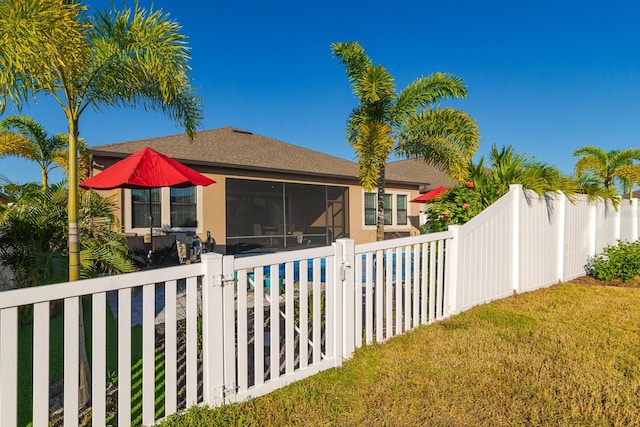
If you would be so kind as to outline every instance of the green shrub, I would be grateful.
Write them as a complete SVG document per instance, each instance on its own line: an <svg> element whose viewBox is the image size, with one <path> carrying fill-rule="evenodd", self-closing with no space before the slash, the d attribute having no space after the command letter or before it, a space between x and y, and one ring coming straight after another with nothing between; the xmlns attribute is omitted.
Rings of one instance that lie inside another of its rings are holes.
<svg viewBox="0 0 640 427"><path fill-rule="evenodd" d="M585 268L588 275L592 275L595 278L601 280L610 280L619 279L627 281L640 276L640 240L630 243L620 240L616 246L609 246L600 254L589 260Z"/></svg>

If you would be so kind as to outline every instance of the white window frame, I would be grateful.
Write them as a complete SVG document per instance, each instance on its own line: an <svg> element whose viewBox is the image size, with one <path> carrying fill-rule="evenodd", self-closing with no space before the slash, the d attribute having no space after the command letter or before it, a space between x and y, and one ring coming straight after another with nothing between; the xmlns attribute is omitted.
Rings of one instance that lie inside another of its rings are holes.
<svg viewBox="0 0 640 427"><path fill-rule="evenodd" d="M178 232L181 231L192 231L198 233L202 233L204 229L203 224L203 186L196 186L196 203L197 227L171 227L170 208L170 187L165 187L161 188L160 196L161 210L161 216L160 227L154 227L154 230L161 230ZM149 233L149 227L140 227L132 228L132 201L130 189L124 189L124 226L125 232L135 233L142 235Z"/></svg>
<svg viewBox="0 0 640 427"><path fill-rule="evenodd" d="M385 224L385 229L393 231L406 230L410 230L411 228L410 220L409 199L410 193L401 191L386 191L385 194L391 196L392 206L392 224ZM407 197L407 224L397 224L397 197L399 194ZM377 191L366 191L362 190L362 226L364 230L375 230L377 225L365 225L365 198L367 193L375 194L376 208L377 210Z"/></svg>

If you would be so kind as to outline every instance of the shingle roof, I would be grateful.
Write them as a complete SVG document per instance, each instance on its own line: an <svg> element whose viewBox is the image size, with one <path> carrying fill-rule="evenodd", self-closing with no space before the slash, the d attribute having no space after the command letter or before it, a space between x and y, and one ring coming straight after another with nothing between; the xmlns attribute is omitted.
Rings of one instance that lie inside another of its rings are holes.
<svg viewBox="0 0 640 427"><path fill-rule="evenodd" d="M123 158L147 146L177 160L189 165L203 165L238 169L271 171L276 172L340 178L353 180L357 179L357 164L348 160L232 127L225 127L196 132L196 139L191 143L185 134L181 134L91 147L90 152L96 156ZM386 180L391 183L395 182L419 185L427 183L444 182L441 172L423 162L417 166L418 161L405 161L388 163Z"/></svg>
<svg viewBox="0 0 640 427"><path fill-rule="evenodd" d="M414 159L406 159L387 163L386 168L387 173L399 180L408 180L419 183L426 186L426 190L436 188L440 186L450 187L455 186L457 182L448 178L444 172L432 165L428 164L422 160Z"/></svg>
<svg viewBox="0 0 640 427"><path fill-rule="evenodd" d="M6 204L7 203L11 202L12 200L10 197L1 192L0 193L0 203Z"/></svg>

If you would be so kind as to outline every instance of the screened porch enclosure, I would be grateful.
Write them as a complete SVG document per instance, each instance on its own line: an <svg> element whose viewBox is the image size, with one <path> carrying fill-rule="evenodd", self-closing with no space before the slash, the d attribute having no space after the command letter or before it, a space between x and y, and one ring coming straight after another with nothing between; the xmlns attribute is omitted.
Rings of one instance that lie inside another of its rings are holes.
<svg viewBox="0 0 640 427"><path fill-rule="evenodd" d="M270 252L328 245L335 239L349 236L347 224L348 213L347 198L348 189L345 187L236 179L226 179L226 231L227 253L258 252Z"/></svg>

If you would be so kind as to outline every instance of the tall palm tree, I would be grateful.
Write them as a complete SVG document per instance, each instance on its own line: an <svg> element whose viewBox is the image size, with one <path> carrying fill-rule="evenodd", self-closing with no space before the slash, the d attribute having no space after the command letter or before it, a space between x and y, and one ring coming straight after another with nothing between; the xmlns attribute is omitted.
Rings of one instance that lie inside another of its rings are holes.
<svg viewBox="0 0 640 427"><path fill-rule="evenodd" d="M138 4L122 10L98 11L91 17L86 12L86 7L76 1L60 0L1 0L0 5L0 46L0 113L4 111L7 99L19 108L34 94L41 93L52 96L62 108L68 123L69 172L68 176L69 192L68 210L69 232L69 280L80 279L80 247L78 235L78 148L79 118L88 107L98 110L104 107L140 107L161 112L183 127L191 139L201 119L200 99L196 97L189 76L189 52L186 37L180 33L180 26L160 11L142 9Z"/></svg>
<svg viewBox="0 0 640 427"><path fill-rule="evenodd" d="M630 165L621 166L618 170L618 174L621 179L626 183L629 196L629 199L631 199L633 195L633 190L635 185L640 185L640 164L634 164Z"/></svg>
<svg viewBox="0 0 640 427"><path fill-rule="evenodd" d="M614 191L617 183L624 185L623 178L620 174L622 166L632 165L634 160L640 160L640 149L634 148L623 150L613 150L606 152L599 147L591 146L586 146L575 150L574 156L582 156L576 161L575 168L575 172L577 177L584 182L589 182L592 186L599 187L606 191Z"/></svg>
<svg viewBox="0 0 640 427"><path fill-rule="evenodd" d="M48 135L44 127L36 122L33 118L22 115L12 115L0 120L0 158L6 156L15 156L34 161L41 167L42 187L48 187L48 174L53 167L60 166L64 168L66 164L68 136L64 134Z"/></svg>
<svg viewBox="0 0 640 427"><path fill-rule="evenodd" d="M540 195L551 194L559 191L563 192L570 197L580 191L577 182L570 177L565 175L556 167L545 163L525 154L516 152L512 146L503 147L499 149L496 145L492 145L489 155L490 171L492 181L498 185L503 193L508 192L509 184L522 184L523 188L531 190Z"/></svg>
<svg viewBox="0 0 640 427"><path fill-rule="evenodd" d="M200 99L196 97L189 76L189 51L186 38L180 31L179 24L160 11L142 9L136 2L133 8L98 11L91 17L86 12L86 8L77 0L0 0L0 110L0 114L4 112L8 100L19 109L37 93L52 96L62 108L68 123L68 247L69 281L79 280L81 276L80 240L78 230L78 177L79 121L82 114L89 106L95 110L106 107L140 107L161 112L183 127L190 138L194 138L196 128L202 117ZM80 405L88 403L90 378L84 352L84 333L82 323L79 328L81 356Z"/></svg>
<svg viewBox="0 0 640 427"><path fill-rule="evenodd" d="M385 166L389 157L394 150L401 155L420 158L431 164L442 167L454 178L464 177L466 162L472 158L477 149L479 136L476 122L465 113L449 108L428 108L440 101L451 98L464 98L467 92L462 80L450 74L438 73L419 78L398 93L392 75L381 65L375 65L357 41L331 44L332 53L344 67L349 81L358 100L358 106L353 109L347 123L347 140L355 149L359 167L359 178L366 191L370 191L377 185L377 240L384 239Z"/></svg>

